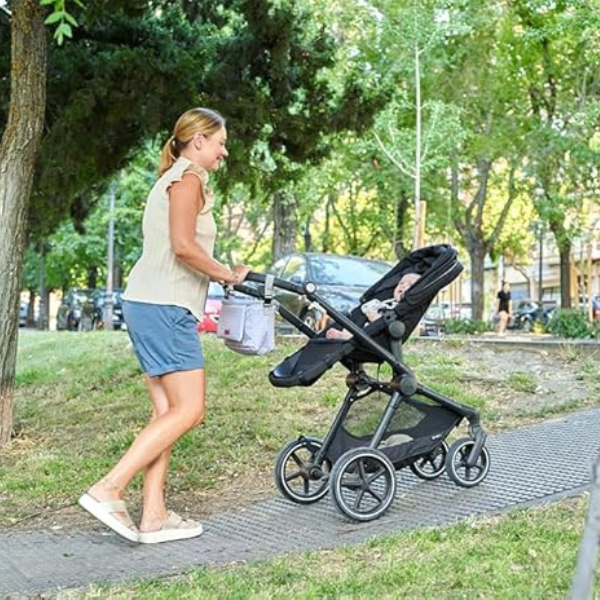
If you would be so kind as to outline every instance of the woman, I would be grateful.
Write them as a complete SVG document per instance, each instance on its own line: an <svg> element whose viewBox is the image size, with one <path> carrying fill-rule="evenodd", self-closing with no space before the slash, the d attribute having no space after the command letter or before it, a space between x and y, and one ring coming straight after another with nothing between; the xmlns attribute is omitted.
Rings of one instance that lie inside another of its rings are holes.
<svg viewBox="0 0 600 600"><path fill-rule="evenodd" d="M498 335L505 335L505 333L512 315L512 302L510 290L510 284L506 282L503 282L502 288L497 295L497 309L499 321L498 330Z"/></svg>
<svg viewBox="0 0 600 600"><path fill-rule="evenodd" d="M79 500L80 505L103 523L128 540L143 543L155 543L195 537L203 532L201 525L167 510L164 489L173 444L185 433L202 422L205 410L205 382L204 361L196 325L203 312L209 280L230 284L242 283L249 271L248 267L239 264L232 270L212 258L216 229L211 210L214 200L206 185L209 171L215 171L227 156L226 143L227 133L223 117L210 109L195 108L183 114L176 123L173 134L162 149L158 179L148 197L143 218L143 252L130 274L124 295L123 312L135 353L139 359L153 406L153 417L118 463ZM143 471L143 512L138 530L131 519L122 498L126 487L139 471Z"/></svg>

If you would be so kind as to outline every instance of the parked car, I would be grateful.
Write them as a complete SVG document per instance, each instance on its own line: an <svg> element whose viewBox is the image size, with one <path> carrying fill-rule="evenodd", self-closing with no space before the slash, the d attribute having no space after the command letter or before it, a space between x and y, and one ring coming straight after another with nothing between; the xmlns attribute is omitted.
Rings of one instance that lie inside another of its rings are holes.
<svg viewBox="0 0 600 600"><path fill-rule="evenodd" d="M105 328L104 315L105 306L108 295L105 289L99 289L94 291L86 301L82 304L81 311L81 316L78 329L81 331L90 331ZM114 289L112 293L112 301L113 305L112 312L113 330L127 329L123 316L122 309L122 289Z"/></svg>
<svg viewBox="0 0 600 600"><path fill-rule="evenodd" d="M59 306L56 318L56 330L69 330L73 331L78 330L81 318L81 310L83 305L92 297L94 290L90 289L70 289L63 297Z"/></svg>
<svg viewBox="0 0 600 600"><path fill-rule="evenodd" d="M431 304L421 319L418 326L418 334L421 336L425 336L438 335L444 331L444 327L448 317L448 309L440 304Z"/></svg>
<svg viewBox="0 0 600 600"><path fill-rule="evenodd" d="M204 313L198 323L197 328L198 332L216 332L221 310L224 293L223 287L219 284L215 282L210 282L208 292Z"/></svg>
<svg viewBox="0 0 600 600"><path fill-rule="evenodd" d="M513 309L513 314L509 329L516 329L528 332L532 331L536 323L545 326L548 322L554 309L553 306L540 306L539 302L531 300L523 300L517 303L516 309Z"/></svg>
<svg viewBox="0 0 600 600"><path fill-rule="evenodd" d="M19 327L25 327L27 323L27 317L29 304L27 302L21 301L20 300L19 313Z"/></svg>
<svg viewBox="0 0 600 600"><path fill-rule="evenodd" d="M337 310L343 313L347 313L359 304L359 299L365 291L391 269L392 265L384 261L361 258L353 256L306 252L290 253L278 260L267 272L277 277L298 284L312 282L316 284L318 293ZM282 305L299 317L314 330L319 331L326 326L328 319L322 308L317 304L309 301L308 297L277 289L275 297Z"/></svg>

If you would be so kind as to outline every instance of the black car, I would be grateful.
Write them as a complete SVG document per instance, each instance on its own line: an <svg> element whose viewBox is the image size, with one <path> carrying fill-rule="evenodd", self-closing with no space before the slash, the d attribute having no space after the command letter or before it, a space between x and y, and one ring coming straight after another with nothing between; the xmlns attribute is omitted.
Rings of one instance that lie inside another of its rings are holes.
<svg viewBox="0 0 600 600"><path fill-rule="evenodd" d="M82 306L91 299L94 292L94 289L70 289L63 297L59 306L56 318L56 330L68 330L75 331L79 329L80 325Z"/></svg>
<svg viewBox="0 0 600 600"><path fill-rule="evenodd" d="M298 284L312 282L316 284L318 293L337 310L343 313L347 313L357 306L363 293L391 269L392 265L384 261L367 259L352 256L307 252L300 252L286 255L280 259L269 269L268 273L285 280ZM299 317L308 325L317 331L323 330L327 323L327 316L319 305L310 301L306 297L277 289L275 298L284 306Z"/></svg>
<svg viewBox="0 0 600 600"><path fill-rule="evenodd" d="M82 306L80 325L79 329L83 331L90 331L104 328L104 313L106 301L108 296L105 289L95 290ZM114 289L112 295L112 313L113 329L116 330L126 329L122 311L122 289Z"/></svg>

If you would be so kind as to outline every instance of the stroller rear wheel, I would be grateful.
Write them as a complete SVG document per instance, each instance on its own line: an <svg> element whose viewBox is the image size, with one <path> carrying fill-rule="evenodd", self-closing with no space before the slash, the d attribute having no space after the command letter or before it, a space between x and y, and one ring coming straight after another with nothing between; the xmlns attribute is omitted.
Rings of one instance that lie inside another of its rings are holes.
<svg viewBox="0 0 600 600"><path fill-rule="evenodd" d="M391 461L385 454L378 450L367 448L355 448L344 453L334 465L331 475L331 485L332 497L335 505L343 514L357 521L370 521L378 518L385 513L394 499L397 486L395 469Z"/></svg>
<svg viewBox="0 0 600 600"><path fill-rule="evenodd" d="M319 439L307 437L302 437L289 443L281 450L277 458L274 470L274 474L277 487L284 497L300 504L309 504L319 501L328 493L329 481L329 473L331 469L331 462L326 459L323 464L317 465L314 460L316 454L323 444Z"/></svg>
<svg viewBox="0 0 600 600"><path fill-rule="evenodd" d="M474 487L483 481L486 477L490 468L490 458L489 453L486 447L482 446L481 451L473 466L469 466L467 461L475 442L472 438L460 438L453 443L449 450L446 462L446 470L449 477L458 485L465 487Z"/></svg>
<svg viewBox="0 0 600 600"><path fill-rule="evenodd" d="M447 442L444 440L440 446L428 454L419 458L414 462L409 465L413 473L424 480L433 480L440 476L444 471L446 467L446 460L449 450Z"/></svg>

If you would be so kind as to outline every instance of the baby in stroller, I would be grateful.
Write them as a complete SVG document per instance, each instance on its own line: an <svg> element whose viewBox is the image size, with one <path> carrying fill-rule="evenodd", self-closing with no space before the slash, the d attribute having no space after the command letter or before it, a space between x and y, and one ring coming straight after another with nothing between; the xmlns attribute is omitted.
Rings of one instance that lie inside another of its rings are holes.
<svg viewBox="0 0 600 600"><path fill-rule="evenodd" d="M348 372L344 380L348 391L329 429L322 437L303 435L285 445L279 453L275 466L275 481L283 497L300 504L309 504L320 500L330 493L334 505L343 515L357 521L369 521L383 515L391 505L396 491L396 471L408 467L419 478L432 481L444 473L459 486L472 487L482 482L489 472L490 460L485 443L486 437L477 411L423 385L404 362L402 347L440 289L455 279L462 270L456 251L448 245L438 245L418 250L408 255L363 294L359 306L346 315L339 312L319 295L316 285L310 282L301 284L275 279L274 287L305 296L320 305L335 324L323 334L309 328L299 317L282 307L277 308L282 317L308 336L308 342L274 367L269 374L270 383L277 387L310 386L339 362ZM450 445L446 440L465 419L468 423L468 435L458 438ZM382 376L379 368L375 377L366 368L369 363L389 366L392 373ZM264 299L264 289L236 286L237 290ZM374 300L383 307L372 316L367 309ZM248 280L265 284L265 275L249 274Z"/></svg>
<svg viewBox="0 0 600 600"><path fill-rule="evenodd" d="M370 323L382 317L380 310L384 309L392 309L402 299L410 287L420 279L421 275L417 273L407 273L401 277L393 291L392 298L386 301L375 300L371 300L361 305L361 309ZM327 339L348 340L352 335L347 329L327 328L325 335Z"/></svg>

